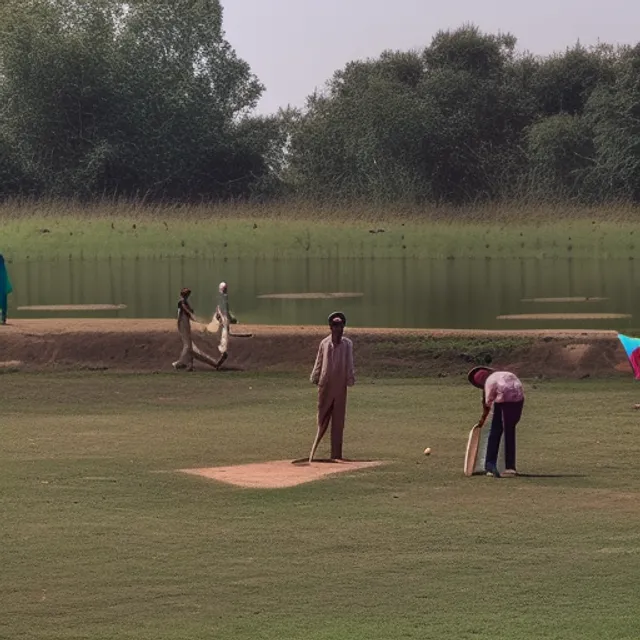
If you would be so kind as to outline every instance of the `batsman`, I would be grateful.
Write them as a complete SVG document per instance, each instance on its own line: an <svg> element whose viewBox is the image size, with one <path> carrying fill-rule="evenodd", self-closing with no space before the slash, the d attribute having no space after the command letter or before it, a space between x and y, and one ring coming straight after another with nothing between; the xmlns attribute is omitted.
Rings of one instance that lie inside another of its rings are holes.
<svg viewBox="0 0 640 640"><path fill-rule="evenodd" d="M483 410L479 425L483 425L493 408L493 416L487 446L485 465L486 476L501 477L496 464L501 440L504 433L505 457L506 468L503 475L510 476L517 476L516 465L516 428L521 418L525 399L523 386L519 378L513 373L506 371L496 371L488 367L480 366L472 369L468 374L468 380L475 387L483 390L482 402Z"/></svg>
<svg viewBox="0 0 640 640"><path fill-rule="evenodd" d="M343 436L346 412L347 388L354 385L355 379L352 340L343 336L346 318L342 312L334 312L328 318L331 334L321 341L314 366L309 380L318 387L317 433L309 457L309 462L313 461L316 449L331 423L331 460L343 460Z"/></svg>

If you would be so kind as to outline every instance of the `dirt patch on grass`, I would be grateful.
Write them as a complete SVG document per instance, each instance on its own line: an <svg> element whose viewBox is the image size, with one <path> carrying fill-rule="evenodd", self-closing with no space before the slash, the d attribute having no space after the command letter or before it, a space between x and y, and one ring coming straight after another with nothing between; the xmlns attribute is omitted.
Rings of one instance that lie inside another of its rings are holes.
<svg viewBox="0 0 640 640"><path fill-rule="evenodd" d="M178 470L184 473L201 476L207 478L246 488L270 489L291 487L321 479L329 475L356 471L382 465L383 461L315 461L311 464L288 460L221 467Z"/></svg>
<svg viewBox="0 0 640 640"><path fill-rule="evenodd" d="M626 355L614 331L532 330L487 331L348 328L346 333L354 342L357 374L361 376L385 377L462 376L475 364L484 364L509 369L524 376L569 377L628 375L630 370ZM52 319L14 320L0 328L0 353L4 362L20 361L24 369L86 369L147 372L172 371L171 364L179 355L182 346L174 319L81 319L57 318ZM316 355L319 341L328 334L325 326L295 326L239 325L235 331L253 333L253 337L246 339L230 337L229 358L219 372L196 363L198 369L220 375L231 370L262 372L291 372L308 377ZM203 350L217 357L218 336L193 328L194 341Z"/></svg>

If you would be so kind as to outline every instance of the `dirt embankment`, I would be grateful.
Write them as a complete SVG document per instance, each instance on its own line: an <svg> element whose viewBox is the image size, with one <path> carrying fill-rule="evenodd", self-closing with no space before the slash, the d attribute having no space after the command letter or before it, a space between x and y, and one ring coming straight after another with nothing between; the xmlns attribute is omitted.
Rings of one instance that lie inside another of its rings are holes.
<svg viewBox="0 0 640 640"><path fill-rule="evenodd" d="M347 333L354 341L357 371L362 375L444 376L462 373L475 364L490 364L511 369L523 376L572 377L630 375L631 369L614 331L485 331L370 329L348 328ZM9 325L0 326L0 363L19 363L20 368L35 370L68 369L90 369L124 371L170 371L172 361L178 358L181 346L174 320L80 319L11 320ZM234 332L253 333L251 338L231 338L228 359L222 370L309 372L315 357L319 340L328 333L325 327L244 325L234 327ZM217 357L217 337L194 329L194 341L204 350Z"/></svg>

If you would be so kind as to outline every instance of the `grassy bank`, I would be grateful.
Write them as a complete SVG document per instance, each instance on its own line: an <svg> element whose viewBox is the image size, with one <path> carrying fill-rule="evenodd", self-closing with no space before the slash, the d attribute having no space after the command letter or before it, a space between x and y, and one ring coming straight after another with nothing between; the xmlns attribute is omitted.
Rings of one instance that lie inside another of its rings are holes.
<svg viewBox="0 0 640 640"><path fill-rule="evenodd" d="M360 381L351 394L345 443L348 456L388 460L386 467L282 490L244 490L172 472L178 468L221 465L299 457L307 452L314 432L314 389L287 376L194 376L36 375L3 375L3 443L0 452L0 490L3 496L2 636L9 638L175 639L194 638L318 640L492 638L496 640L636 638L639 619L636 591L640 560L636 519L640 470L635 462L637 414L631 410L633 382L528 383L527 407L519 431L519 469L531 476L508 480L462 477L461 469L468 428L479 415L479 394L463 382ZM596 415L606 397L607 417ZM421 454L426 445L434 450L428 459Z"/></svg>
<svg viewBox="0 0 640 640"><path fill-rule="evenodd" d="M157 257L198 256L235 258L249 256L272 258L325 257L498 258L554 258L572 257L631 258L640 257L640 246L635 235L638 211L627 207L588 209L564 208L486 207L461 209L325 208L297 205L148 206L132 204L110 204L87 206L61 203L19 204L0 206L0 251L13 260L45 258Z"/></svg>

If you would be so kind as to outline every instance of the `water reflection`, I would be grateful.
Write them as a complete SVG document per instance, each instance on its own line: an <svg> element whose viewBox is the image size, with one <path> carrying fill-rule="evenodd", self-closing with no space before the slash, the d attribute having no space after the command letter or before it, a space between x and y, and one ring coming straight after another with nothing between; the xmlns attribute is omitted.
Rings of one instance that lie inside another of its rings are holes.
<svg viewBox="0 0 640 640"><path fill-rule="evenodd" d="M9 265L14 287L11 315L15 317L56 317L62 314L53 312L16 311L16 306L94 304L126 304L126 309L110 312L82 313L64 312L64 316L147 317L173 317L177 293L183 285L193 289L192 299L197 313L207 317L214 310L218 281L229 282L231 307L243 323L318 324L337 306L347 313L351 325L378 327L512 328L555 327L629 329L640 312L640 301L634 296L637 272L635 260L489 260L337 259L282 260L262 259L223 260L201 259L110 259L105 260L38 261L19 262ZM530 322L497 320L497 316L513 314L573 313L632 313L631 320ZM262 299L259 295L280 293L340 292L363 293L361 297L341 299ZM532 298L581 297L608 298L597 302L571 303L525 302Z"/></svg>

